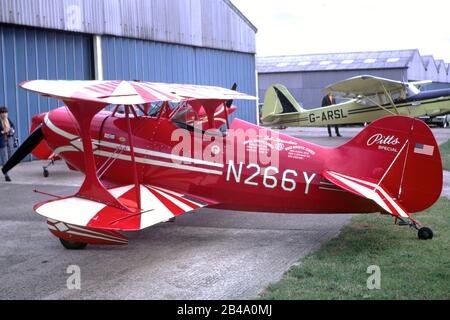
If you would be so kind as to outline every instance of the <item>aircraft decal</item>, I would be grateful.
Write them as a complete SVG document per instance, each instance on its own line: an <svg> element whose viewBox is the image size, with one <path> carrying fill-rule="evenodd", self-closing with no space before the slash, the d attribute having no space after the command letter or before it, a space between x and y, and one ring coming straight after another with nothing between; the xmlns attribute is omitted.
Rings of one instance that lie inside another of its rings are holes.
<svg viewBox="0 0 450 320"><path fill-rule="evenodd" d="M395 136L391 135L384 135L380 133L378 133L373 135L366 141L367 146L370 146L375 144L382 145L392 145L394 146L400 144L399 138Z"/></svg>
<svg viewBox="0 0 450 320"><path fill-rule="evenodd" d="M283 170L281 173L277 167L269 166L262 169L260 165L252 163L246 165L242 162L235 164L233 160L230 160L227 165L226 181L228 182L232 181L236 183L242 183L246 185L258 187L260 185L270 189L280 188L285 191L291 192L297 189L297 182L293 179L300 175L296 170L290 169ZM304 194L309 194L310 186L317 174L315 173L309 173L305 171L302 171L302 175L304 180ZM251 175L245 179L242 178L242 174L244 168L253 172ZM262 182L256 180L257 177L262 175Z"/></svg>
<svg viewBox="0 0 450 320"><path fill-rule="evenodd" d="M347 118L347 115L345 115L343 109L335 109L337 110L332 110L322 111L319 115L314 113L310 113L308 117L309 121L312 123L316 122L317 120L326 121L331 120L335 120Z"/></svg>
<svg viewBox="0 0 450 320"><path fill-rule="evenodd" d="M371 146L376 145L378 150L382 150L392 152L398 153L398 149L395 147L401 143L398 137L391 135L384 135L380 133L377 133L368 138L366 145L370 147Z"/></svg>
<svg viewBox="0 0 450 320"><path fill-rule="evenodd" d="M315 155L315 151L314 151L307 147L303 146L291 146L284 149L289 152L288 153L288 158L299 160L309 159L313 156Z"/></svg>
<svg viewBox="0 0 450 320"><path fill-rule="evenodd" d="M414 153L416 153L425 155L432 156L434 152L434 146L432 146L424 144L416 143L415 147L414 148Z"/></svg>

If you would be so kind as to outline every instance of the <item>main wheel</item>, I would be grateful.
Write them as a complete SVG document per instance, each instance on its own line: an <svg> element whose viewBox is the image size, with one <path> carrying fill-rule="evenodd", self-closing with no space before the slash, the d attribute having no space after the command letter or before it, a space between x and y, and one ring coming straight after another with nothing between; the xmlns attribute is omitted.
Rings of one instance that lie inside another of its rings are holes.
<svg viewBox="0 0 450 320"><path fill-rule="evenodd" d="M434 238L433 237L433 233L431 229L427 227L423 227L418 230L418 238L422 240L426 240Z"/></svg>
<svg viewBox="0 0 450 320"><path fill-rule="evenodd" d="M84 249L87 245L87 243L75 242L73 242L66 240L59 238L61 239L59 239L61 243L64 247L65 248L71 250L79 250Z"/></svg>
<svg viewBox="0 0 450 320"><path fill-rule="evenodd" d="M43 170L43 175L46 179L49 175L49 172L45 167Z"/></svg>

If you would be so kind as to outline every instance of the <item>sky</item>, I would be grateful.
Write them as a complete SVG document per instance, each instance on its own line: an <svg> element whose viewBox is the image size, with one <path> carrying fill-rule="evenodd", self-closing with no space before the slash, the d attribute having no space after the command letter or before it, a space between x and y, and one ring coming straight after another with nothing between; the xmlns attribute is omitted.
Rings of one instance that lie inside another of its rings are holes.
<svg viewBox="0 0 450 320"><path fill-rule="evenodd" d="M449 64L450 60L450 0L444 0L334 0L231 0L238 9L257 27L256 44L258 56L321 53L371 51L409 49L419 49L420 55L433 55L435 59L442 59Z"/></svg>

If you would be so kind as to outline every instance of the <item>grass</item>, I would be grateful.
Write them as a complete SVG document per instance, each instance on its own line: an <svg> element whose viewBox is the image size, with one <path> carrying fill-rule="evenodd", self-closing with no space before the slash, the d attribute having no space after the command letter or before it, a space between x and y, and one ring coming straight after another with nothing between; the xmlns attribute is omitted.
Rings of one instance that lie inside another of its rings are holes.
<svg viewBox="0 0 450 320"><path fill-rule="evenodd" d="M343 228L339 236L326 243L317 251L306 256L299 265L291 268L278 283L270 285L261 296L262 299L450 299L450 200L442 198L429 209L414 216L424 224L434 230L434 239L425 241L418 240L416 231L409 228L393 225L392 218L375 214L354 216L349 224ZM372 265L380 266L381 273L381 289L369 290L367 286L368 273L367 268ZM440 146L444 170L450 170L450 139Z"/></svg>
<svg viewBox="0 0 450 320"><path fill-rule="evenodd" d="M443 165L444 170L449 170L450 172L450 140L449 140L445 143L440 145L439 147L441 154Z"/></svg>
<svg viewBox="0 0 450 320"><path fill-rule="evenodd" d="M374 214L354 216L349 224L343 228L338 236L322 246L319 250L306 256L299 265L291 268L278 283L270 285L261 296L262 299L450 299L450 201L442 197L433 207L415 216L420 221L434 230L433 240L418 240L416 231L406 226L395 226L391 217ZM369 290L366 283L370 274L366 273L369 265L378 265L381 270L381 289Z"/></svg>

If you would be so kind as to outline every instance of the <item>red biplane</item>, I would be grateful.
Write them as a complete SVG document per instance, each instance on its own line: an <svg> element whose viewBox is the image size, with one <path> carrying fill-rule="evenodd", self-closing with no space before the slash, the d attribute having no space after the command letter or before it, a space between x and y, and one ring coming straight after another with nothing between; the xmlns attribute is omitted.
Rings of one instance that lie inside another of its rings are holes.
<svg viewBox="0 0 450 320"><path fill-rule="evenodd" d="M35 80L19 84L22 88L64 101L64 106L33 117L33 131L2 169L5 174L31 152L38 158L47 159L52 153L62 158L70 168L85 173L85 180L76 194L52 199L35 205L34 211L47 218L48 229L69 249L83 248L88 244L127 244L127 237L118 231L136 231L202 207L236 210L287 213L368 213L379 212L393 216L396 222L417 228L420 240L432 238L433 232L411 217L411 213L421 211L431 206L440 195L442 187L442 164L438 146L430 129L422 122L413 118L401 116L391 116L375 121L347 143L335 148L323 147L236 119L229 123L228 116L235 108L232 104L232 99L256 99L251 96L231 90L216 87L125 81L55 81Z"/></svg>

